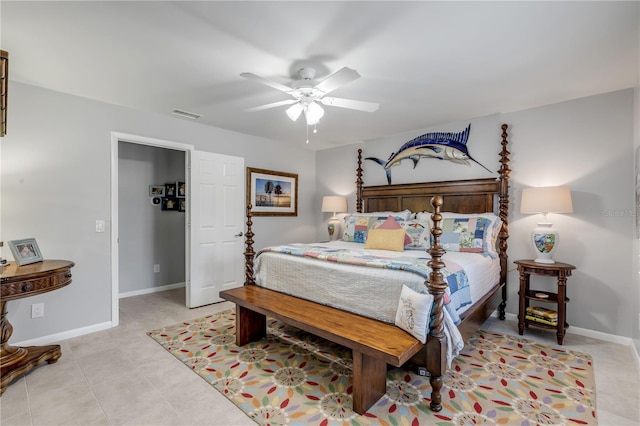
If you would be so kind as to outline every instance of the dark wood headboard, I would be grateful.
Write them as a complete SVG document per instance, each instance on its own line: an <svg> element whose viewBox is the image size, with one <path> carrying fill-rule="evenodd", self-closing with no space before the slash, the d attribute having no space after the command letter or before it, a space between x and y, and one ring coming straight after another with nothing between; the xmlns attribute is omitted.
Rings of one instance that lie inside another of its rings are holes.
<svg viewBox="0 0 640 426"><path fill-rule="evenodd" d="M433 196L439 195L443 196L443 203L442 211L465 213L472 213L497 212L494 207L499 203L494 203L494 197L499 194L500 181L493 178L481 179L434 182L409 184L370 186L362 188L363 212L386 211L399 211L407 209L413 212L433 211L430 201Z"/></svg>

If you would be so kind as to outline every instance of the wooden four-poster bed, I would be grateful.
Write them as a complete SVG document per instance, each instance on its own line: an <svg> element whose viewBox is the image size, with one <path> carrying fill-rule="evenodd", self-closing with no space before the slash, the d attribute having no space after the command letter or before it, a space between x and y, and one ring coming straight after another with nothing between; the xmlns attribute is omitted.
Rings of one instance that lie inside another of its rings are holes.
<svg viewBox="0 0 640 426"><path fill-rule="evenodd" d="M359 213L409 210L413 212L432 211L431 246L426 249L431 258L428 264L432 271L424 284L434 299L431 311L431 324L425 344L393 324L367 317L333 306L328 306L321 300L309 300L305 294L288 294L258 285L255 278L251 204L247 208L245 286L221 292L219 296L236 304L236 343L240 346L258 340L266 335L266 317L275 318L291 325L350 348L353 354L353 378L352 399L354 411L362 415L386 392L386 365L400 366L409 361L427 367L432 388L430 406L433 411L441 411L443 377L447 368L447 341L444 323L445 316L444 302L448 284L443 278L444 262L442 258L445 252L441 244L443 212L455 212L465 214L495 213L502 220L496 242L498 273L488 292L485 293L461 314L458 329L465 342L497 308L500 319L504 319L507 294L507 255L509 192L509 159L507 125L503 123L501 137L499 178L473 179L410 184L375 186L364 187L362 176L362 150L358 150L356 208ZM315 284L318 288L324 285L321 275Z"/></svg>

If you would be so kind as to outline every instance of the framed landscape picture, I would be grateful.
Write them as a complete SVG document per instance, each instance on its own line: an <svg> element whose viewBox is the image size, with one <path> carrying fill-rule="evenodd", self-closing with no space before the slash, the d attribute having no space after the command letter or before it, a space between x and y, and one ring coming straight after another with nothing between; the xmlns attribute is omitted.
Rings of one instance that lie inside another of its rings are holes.
<svg viewBox="0 0 640 426"><path fill-rule="evenodd" d="M253 207L252 212L254 216L297 216L298 175L296 174L253 168L247 167L246 186L247 204L251 203Z"/></svg>

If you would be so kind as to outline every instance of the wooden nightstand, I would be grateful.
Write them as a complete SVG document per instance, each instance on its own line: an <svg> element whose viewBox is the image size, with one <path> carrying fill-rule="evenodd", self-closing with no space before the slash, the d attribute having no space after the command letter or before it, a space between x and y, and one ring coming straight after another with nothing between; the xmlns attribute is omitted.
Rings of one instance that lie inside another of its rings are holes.
<svg viewBox="0 0 640 426"><path fill-rule="evenodd" d="M551 264L537 263L533 260L519 260L514 262L518 267L520 278L518 327L520 336L524 333L525 327L533 326L557 330L557 341L559 345L563 344L565 331L569 326L566 320L566 303L570 301L567 296L566 287L567 277L571 276L572 271L576 267L566 263L558 262ZM531 300L544 303L557 305L557 324L553 325L540 322L525 318ZM534 290L530 289L530 275L539 275L557 277L557 292L553 292Z"/></svg>

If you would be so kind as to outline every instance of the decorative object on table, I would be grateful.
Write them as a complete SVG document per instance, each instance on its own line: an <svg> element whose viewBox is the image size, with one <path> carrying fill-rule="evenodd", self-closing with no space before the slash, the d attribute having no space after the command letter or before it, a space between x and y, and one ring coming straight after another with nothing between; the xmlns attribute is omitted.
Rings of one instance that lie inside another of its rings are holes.
<svg viewBox="0 0 640 426"><path fill-rule="evenodd" d="M557 186L555 187L543 187L525 188L522 193L521 204L521 213L528 214L543 214L543 219L531 233L531 239L536 257L535 262L542 263L554 263L553 254L557 248L559 240L559 234L547 220L547 213L571 213L573 212L570 188L565 186Z"/></svg>
<svg viewBox="0 0 640 426"><path fill-rule="evenodd" d="M166 198L162 198L161 209L161 210L166 211L178 211L179 209L179 199L175 197L164 197Z"/></svg>
<svg viewBox="0 0 640 426"><path fill-rule="evenodd" d="M246 203L253 205L252 212L253 216L297 216L298 175L296 174L246 167L246 198Z"/></svg>
<svg viewBox="0 0 640 426"><path fill-rule="evenodd" d="M417 137L402 145L398 151L391 154L387 161L373 157L366 157L365 160L370 160L375 162L382 166L386 173L388 184L391 185L391 167L397 165L404 159L412 159L414 169L422 158L434 158L451 161L455 163L470 165L470 160L479 165L492 174L492 172L469 155L467 144L471 123L467 128L460 132L437 132L427 133Z"/></svg>
<svg viewBox="0 0 640 426"><path fill-rule="evenodd" d="M428 377L420 376L410 367L390 368L387 372L387 393L362 416L352 411L353 360L351 350L267 317L267 336L249 345L239 347L235 345L235 312L226 311L201 318L147 332L149 336L184 364L184 369L197 374L258 424L317 425L321 424L380 425L555 424L597 424L595 377L592 357L584 352L564 350L516 336L502 335L480 330L467 341L461 355L454 359L452 367L443 379L447 390L442 396L442 412L430 411L428 395L432 392Z"/></svg>
<svg viewBox="0 0 640 426"><path fill-rule="evenodd" d="M20 266L38 262L42 262L43 258L36 241L34 238L28 238L26 239L9 241L8 243L17 265Z"/></svg>
<svg viewBox="0 0 640 426"><path fill-rule="evenodd" d="M152 197L163 197L165 194L165 186L163 185L149 185L149 196Z"/></svg>
<svg viewBox="0 0 640 426"><path fill-rule="evenodd" d="M176 184L177 192L176 196L179 198L185 198L187 189L186 188L186 184L187 183L178 181Z"/></svg>
<svg viewBox="0 0 640 426"><path fill-rule="evenodd" d="M329 236L331 240L335 240L339 234L340 228L340 221L335 214L340 213L347 212L347 201L346 197L340 196L324 196L322 202L322 212L327 212L334 213L328 224L328 230Z"/></svg>

